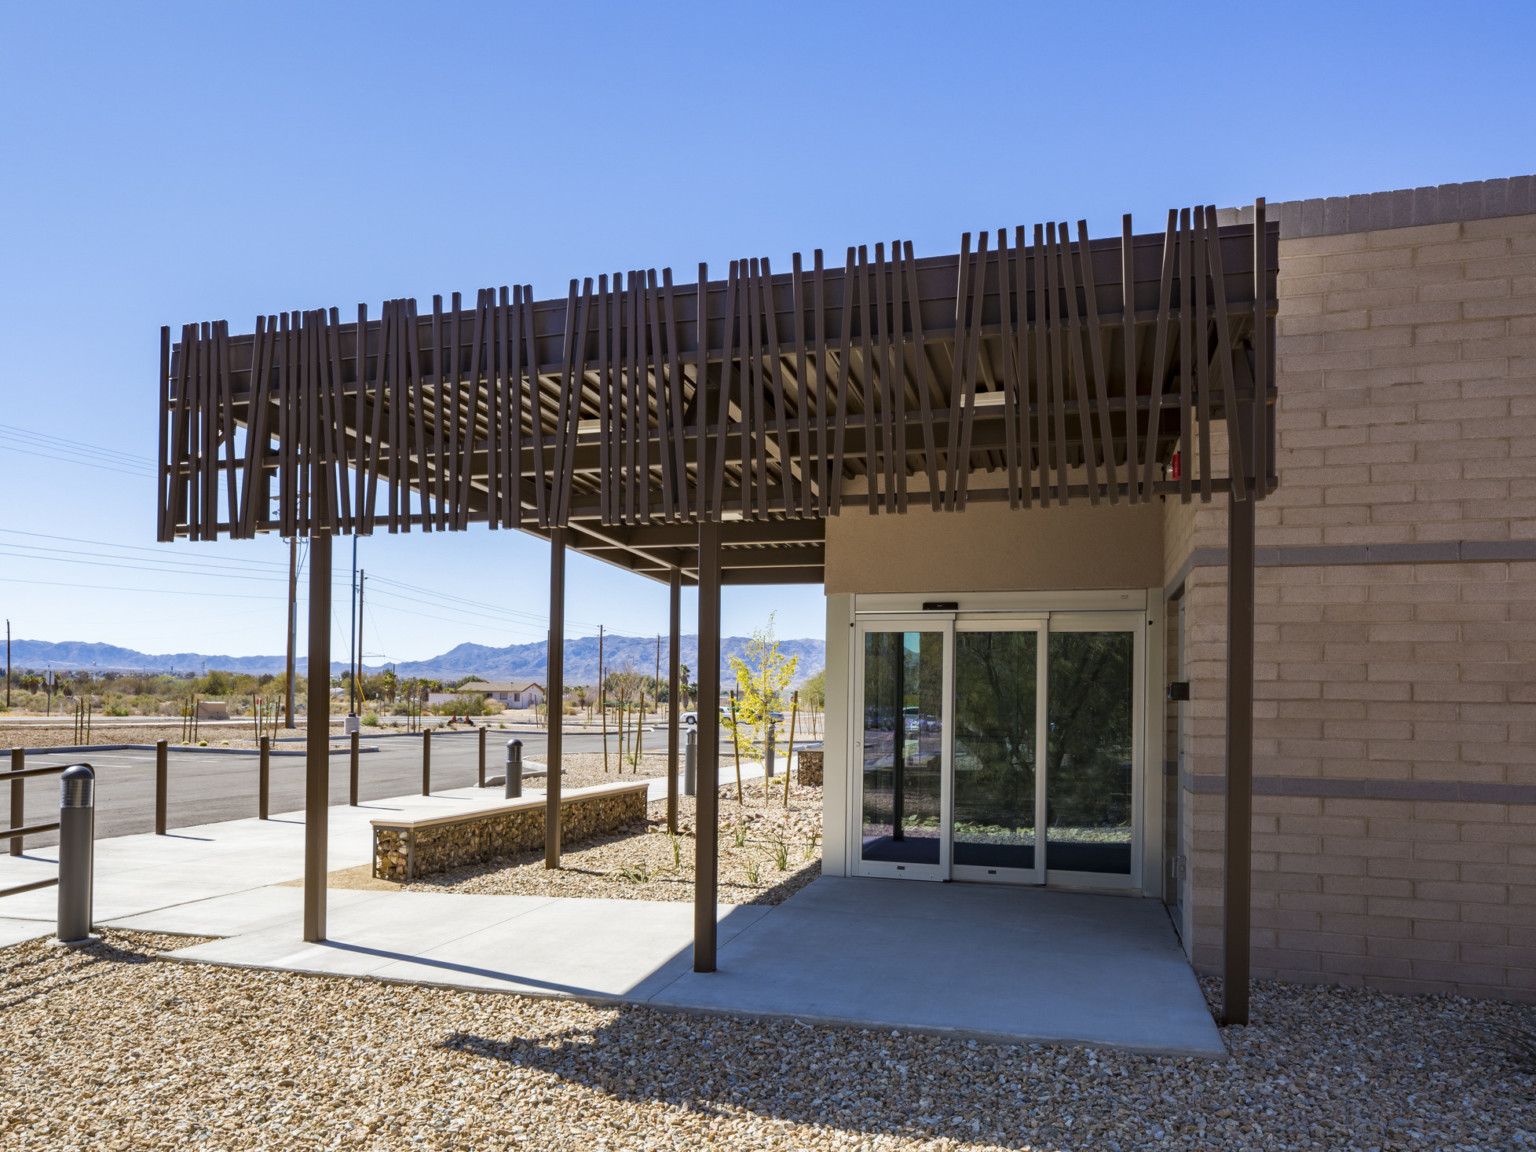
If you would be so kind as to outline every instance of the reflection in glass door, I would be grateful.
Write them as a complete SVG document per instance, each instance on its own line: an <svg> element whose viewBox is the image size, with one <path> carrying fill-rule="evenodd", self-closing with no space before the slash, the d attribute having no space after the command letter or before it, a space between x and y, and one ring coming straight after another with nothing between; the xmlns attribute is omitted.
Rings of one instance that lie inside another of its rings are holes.
<svg viewBox="0 0 1536 1152"><path fill-rule="evenodd" d="M862 727L857 760L862 766L860 855L867 871L876 874L941 877L948 864L943 822L945 631L866 630L862 641Z"/></svg>
<svg viewBox="0 0 1536 1152"><path fill-rule="evenodd" d="M955 651L952 857L956 879L1010 879L1042 883L1041 854L1037 849L1038 736L1040 635L1035 624L1024 630L1002 630L990 623L985 631L961 625L955 633Z"/></svg>
<svg viewBox="0 0 1536 1152"><path fill-rule="evenodd" d="M1048 731L1046 758L1046 857L1049 870L1131 876L1132 869L1134 801L1133 782L1135 690L1135 633L1128 631L1057 631L1054 620L1049 638Z"/></svg>

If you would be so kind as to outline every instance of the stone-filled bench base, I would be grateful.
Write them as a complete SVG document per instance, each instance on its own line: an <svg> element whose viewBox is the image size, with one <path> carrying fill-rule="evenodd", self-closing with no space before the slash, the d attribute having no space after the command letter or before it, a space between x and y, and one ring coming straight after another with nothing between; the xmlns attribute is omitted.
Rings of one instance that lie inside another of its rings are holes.
<svg viewBox="0 0 1536 1152"><path fill-rule="evenodd" d="M796 753L797 769L797 783L809 786L821 786L823 782L823 750L819 748L802 750Z"/></svg>
<svg viewBox="0 0 1536 1152"><path fill-rule="evenodd" d="M543 797L533 797L474 812L420 820L374 820L374 878L400 882L544 846L546 802ZM562 839L572 841L644 821L647 811L647 783L643 781L627 784L610 784L575 790L561 797Z"/></svg>

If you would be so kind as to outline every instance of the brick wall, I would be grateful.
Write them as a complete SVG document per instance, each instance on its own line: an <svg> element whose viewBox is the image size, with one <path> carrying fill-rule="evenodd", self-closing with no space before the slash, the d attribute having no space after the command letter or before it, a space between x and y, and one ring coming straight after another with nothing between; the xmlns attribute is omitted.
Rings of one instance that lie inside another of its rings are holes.
<svg viewBox="0 0 1536 1152"><path fill-rule="evenodd" d="M1502 217L1282 240L1277 341L1279 491L1259 509L1257 628L1254 962L1256 975L1536 999L1536 499L1536 215ZM1187 860L1185 940L1198 967L1215 967L1220 960L1225 573L1215 552L1226 544L1222 507L1169 504L1166 510L1167 579L1185 595L1187 668L1195 695L1179 714L1183 854Z"/></svg>

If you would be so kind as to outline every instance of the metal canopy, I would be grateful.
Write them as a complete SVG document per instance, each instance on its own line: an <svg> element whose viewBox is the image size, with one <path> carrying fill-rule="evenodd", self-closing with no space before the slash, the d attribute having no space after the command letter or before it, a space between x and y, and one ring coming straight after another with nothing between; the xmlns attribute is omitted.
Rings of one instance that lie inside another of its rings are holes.
<svg viewBox="0 0 1536 1152"><path fill-rule="evenodd" d="M1274 487L1272 329L1279 234L1258 202L1253 224L1217 228L1214 207L1169 211L1165 233L1134 236L1127 215L1121 236L1090 241L1083 221L1072 238L1065 223L963 236L958 255L915 260L910 242L848 250L841 269L793 256L791 273L775 273L766 258L732 261L727 279L675 285L670 268L571 281L565 299L535 300L531 286L480 290L473 306L435 296L429 315L405 298L344 323L336 308L257 317L254 333L230 336L226 321L185 325L178 344L162 329L159 538L467 530L475 522L540 533L567 526L570 547L661 580L675 567L697 579L697 521L719 522L723 583L822 582L825 517L856 509L900 514L913 503L953 512L979 499L1019 506L1147 501L1155 496L1261 498ZM1182 445L1181 475L1165 479L1168 461Z"/></svg>

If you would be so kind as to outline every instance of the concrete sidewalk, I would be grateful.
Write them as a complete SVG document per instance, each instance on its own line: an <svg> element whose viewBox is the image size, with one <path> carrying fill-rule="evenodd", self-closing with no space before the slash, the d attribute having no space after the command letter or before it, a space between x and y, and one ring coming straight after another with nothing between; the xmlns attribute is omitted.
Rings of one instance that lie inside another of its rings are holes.
<svg viewBox="0 0 1536 1152"><path fill-rule="evenodd" d="M1008 1042L1065 1042L1219 1058L1226 1052L1161 905L1138 898L990 886L822 877L780 906L719 906L718 972L692 973L692 907L690 903L329 889L327 941L313 944L300 940L303 889L286 884L302 875L303 816L289 813L265 822L249 819L178 830L173 836L131 836L97 842L96 922L110 927L219 938L169 954L177 960L652 1006L673 1010L935 1032ZM370 863L370 819L387 814L434 815L498 805L501 790L471 788L330 810L330 870ZM7 897L0 922L0 947L51 933L57 902L54 888ZM55 874L52 848L23 858L0 857L0 887ZM665 780L652 781L650 795L664 798Z"/></svg>

